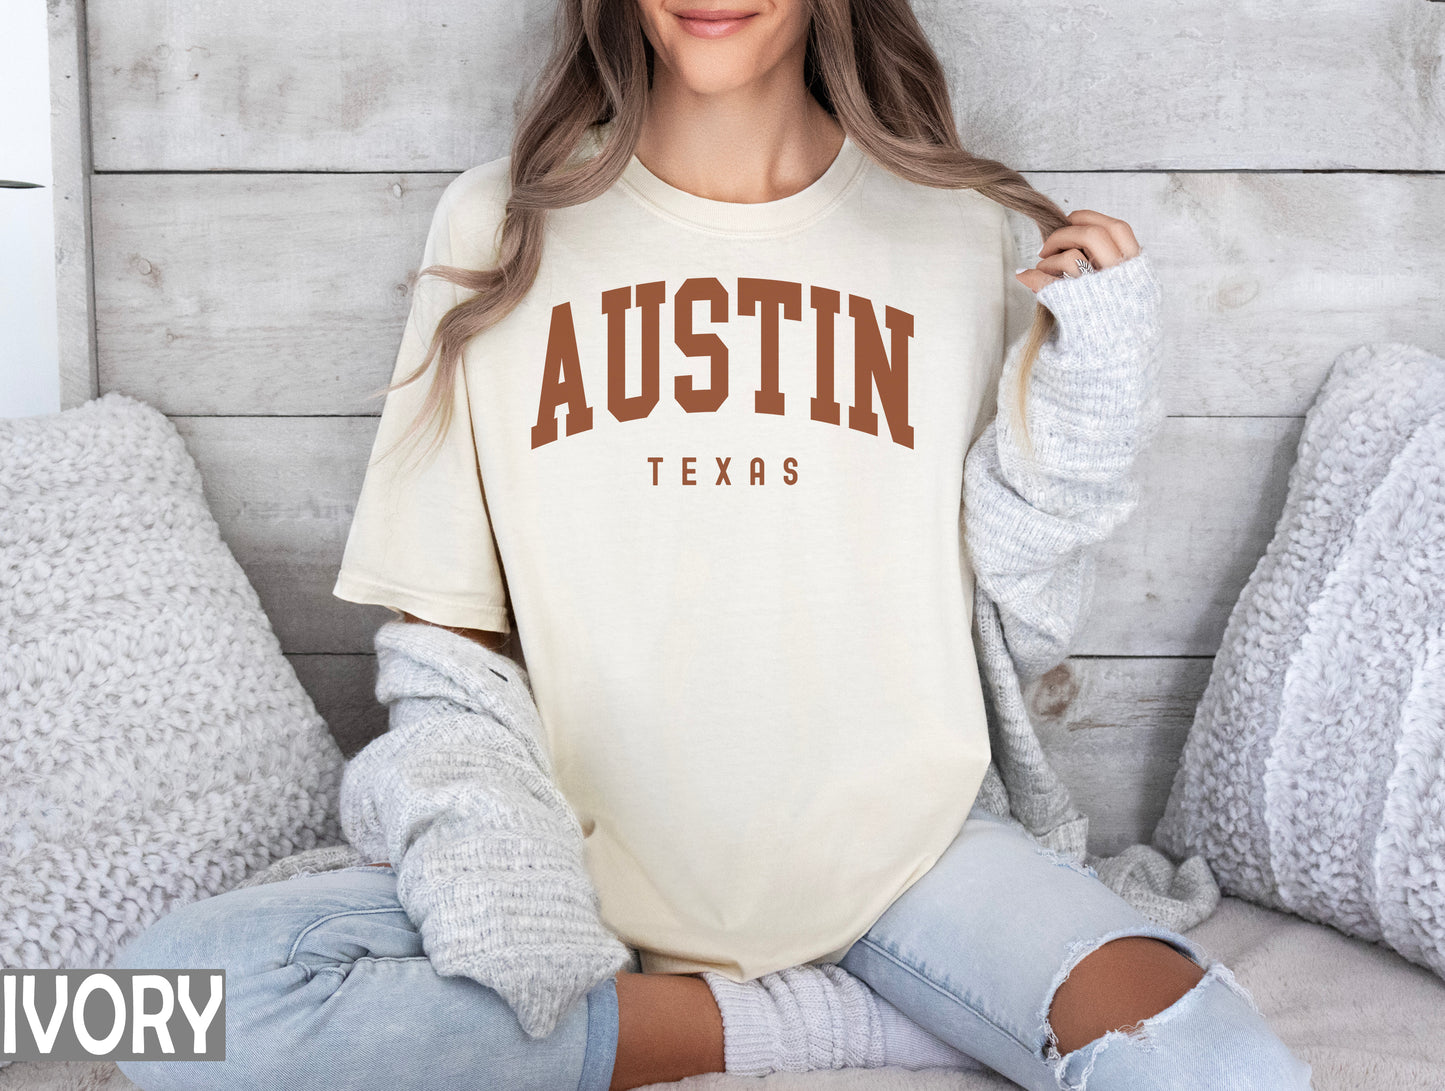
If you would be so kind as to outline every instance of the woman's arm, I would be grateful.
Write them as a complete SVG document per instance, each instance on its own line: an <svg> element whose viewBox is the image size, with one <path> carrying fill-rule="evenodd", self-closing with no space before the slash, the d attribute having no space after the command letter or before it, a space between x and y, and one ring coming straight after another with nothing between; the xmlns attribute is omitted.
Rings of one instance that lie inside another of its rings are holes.
<svg viewBox="0 0 1445 1091"><path fill-rule="evenodd" d="M510 634L491 630L444 626L438 626L468 638L487 648L507 654L503 647L510 643ZM400 610L402 620L409 622L434 625L438 624Z"/></svg>
<svg viewBox="0 0 1445 1091"><path fill-rule="evenodd" d="M1087 210L1077 210L1043 249L1059 251L1018 277L1019 283L1046 281L1033 297L1053 311L1057 327L1040 350L1027 387L1027 422L1034 449L1031 457L1013 419L1023 338L1010 345L997 386L998 410L965 458L965 538L978 584L997 604L1007 646L1023 680L1036 677L1061 662L1085 619L1092 599L1095 549L1132 513L1141 492L1133 474L1137 456L1159 427L1163 414L1158 395L1160 289L1148 256L1134 243L1132 233L1110 252L1093 235L1080 236L1092 218L1111 219ZM1062 272L1083 249L1098 271L1078 276L1045 277Z"/></svg>
<svg viewBox="0 0 1445 1091"><path fill-rule="evenodd" d="M446 626L430 621L394 607L389 607L402 621L438 627L467 638L484 647L512 658L504 649L510 642L510 634L491 630ZM389 866L389 861L380 861L371 866Z"/></svg>
<svg viewBox="0 0 1445 1091"><path fill-rule="evenodd" d="M588 991L630 962L630 952L600 918L599 899L583 860L581 824L554 779L540 715L521 667L442 626L393 621L382 624L373 638L377 659L376 697L389 708L389 729L347 762L339 797L341 829L363 861L390 860L397 874L397 899L420 932L423 948L440 974L469 976L501 994L531 1036L550 1034L561 1016Z"/></svg>

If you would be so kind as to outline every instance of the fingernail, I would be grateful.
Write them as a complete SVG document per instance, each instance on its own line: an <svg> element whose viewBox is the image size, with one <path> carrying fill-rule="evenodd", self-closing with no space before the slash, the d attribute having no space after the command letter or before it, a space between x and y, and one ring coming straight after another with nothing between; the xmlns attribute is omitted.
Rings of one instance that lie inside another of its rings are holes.
<svg viewBox="0 0 1445 1091"><path fill-rule="evenodd" d="M1028 270L1032 267L1024 266L1014 270L1015 276Z"/></svg>

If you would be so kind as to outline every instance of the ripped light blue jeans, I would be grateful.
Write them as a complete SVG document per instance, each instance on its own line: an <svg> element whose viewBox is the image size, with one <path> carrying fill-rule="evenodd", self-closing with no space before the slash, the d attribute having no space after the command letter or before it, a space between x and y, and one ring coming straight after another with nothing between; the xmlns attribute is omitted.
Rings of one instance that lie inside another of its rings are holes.
<svg viewBox="0 0 1445 1091"><path fill-rule="evenodd" d="M936 864L898 899L839 962L921 1027L1030 1091L1308 1091L1312 1068L1294 1055L1267 1024L1251 996L1226 967L1181 933L1156 925L1100 880L1092 868L1038 844L1014 818L1003 819L975 805L961 831ZM1062 1056L1046 1017L1055 992L1079 961L1105 942L1125 936L1150 936L1167 942L1207 970L1199 982L1174 1003L1129 1030L1113 1030Z"/></svg>
<svg viewBox="0 0 1445 1091"><path fill-rule="evenodd" d="M1154 925L1083 866L1038 845L1014 819L1001 819L976 806L946 853L847 951L840 964L922 1027L1026 1089L1037 1091L1162 1091L1166 1089L1262 1091L1309 1089L1310 1069L1277 1038L1230 971L1180 934ZM425 956L418 932L397 900L390 866L358 866L234 890L173 909L124 948L113 964L120 968L226 968L226 1060L217 1062L118 1061L121 1071L145 1091L267 1088L271 1091L330 1088L445 1091L486 1086L518 1091L608 1091L612 1076L619 1024L615 978L601 983L564 1015L552 1035L532 1040L497 993L469 978L438 976ZM1128 1031L1113 1031L1060 1056L1045 1017L1054 992L1078 961L1104 942L1127 934L1160 937L1208 969L1201 981L1178 1001Z"/></svg>

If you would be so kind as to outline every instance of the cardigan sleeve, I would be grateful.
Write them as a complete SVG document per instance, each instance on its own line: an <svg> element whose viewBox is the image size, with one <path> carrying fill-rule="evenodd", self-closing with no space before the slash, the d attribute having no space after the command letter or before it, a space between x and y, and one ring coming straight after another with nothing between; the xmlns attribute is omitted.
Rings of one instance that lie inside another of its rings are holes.
<svg viewBox="0 0 1445 1091"><path fill-rule="evenodd" d="M376 630L377 699L389 709L390 728L347 762L340 789L341 831L364 861L389 859L397 874L397 899L419 931L425 953L440 976L466 976L500 993L530 1037L550 1035L564 1012L630 961L630 951L602 920L597 892L585 867L581 826L553 777L539 714L525 669L499 653L439 626L392 620Z"/></svg>
<svg viewBox="0 0 1445 1091"><path fill-rule="evenodd" d="M966 456L964 482L965 542L978 585L996 602L1009 652L1023 681L1038 677L1064 659L1087 614L1094 588L1094 548L1130 516L1141 493L1134 475L1136 459L1163 422L1158 390L1160 289L1147 251L1082 277L1059 279L1033 294L1013 277L1013 236L1005 220L1005 275L1015 291L1010 298L1008 328L1019 333L1008 341L996 387L997 409ZM1054 313L1056 326L1042 346L1030 377L1025 408L1033 449L1031 456L1015 420L1020 358L1028 324L1013 321L1018 309L1036 301Z"/></svg>

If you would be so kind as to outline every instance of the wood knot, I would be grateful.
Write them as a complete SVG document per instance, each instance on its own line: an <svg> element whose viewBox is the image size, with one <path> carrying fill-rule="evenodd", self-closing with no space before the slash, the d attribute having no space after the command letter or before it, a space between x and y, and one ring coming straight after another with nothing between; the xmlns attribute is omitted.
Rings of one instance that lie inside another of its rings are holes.
<svg viewBox="0 0 1445 1091"><path fill-rule="evenodd" d="M1042 676L1035 682L1031 703L1032 710L1041 717L1058 718L1066 712L1079 691L1079 681L1066 660Z"/></svg>

